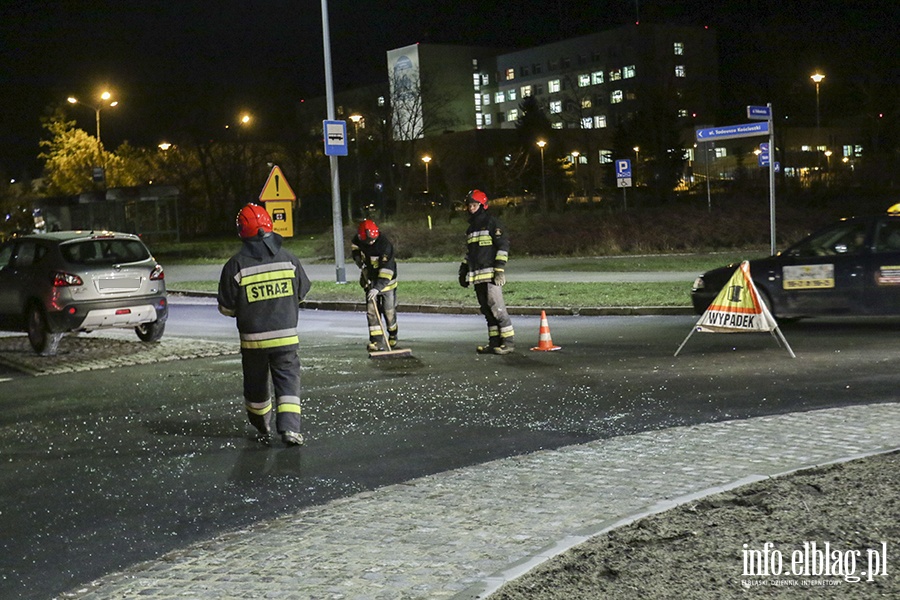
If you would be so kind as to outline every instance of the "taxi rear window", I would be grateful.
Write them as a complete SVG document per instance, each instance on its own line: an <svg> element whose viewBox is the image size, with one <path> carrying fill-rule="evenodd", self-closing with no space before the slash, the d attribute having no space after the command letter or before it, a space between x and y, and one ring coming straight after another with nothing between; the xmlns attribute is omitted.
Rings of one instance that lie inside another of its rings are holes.
<svg viewBox="0 0 900 600"><path fill-rule="evenodd" d="M149 252L142 242L136 240L120 239L104 239L100 240L86 240L67 243L59 247L65 261L75 265L112 264L144 261L150 257Z"/></svg>

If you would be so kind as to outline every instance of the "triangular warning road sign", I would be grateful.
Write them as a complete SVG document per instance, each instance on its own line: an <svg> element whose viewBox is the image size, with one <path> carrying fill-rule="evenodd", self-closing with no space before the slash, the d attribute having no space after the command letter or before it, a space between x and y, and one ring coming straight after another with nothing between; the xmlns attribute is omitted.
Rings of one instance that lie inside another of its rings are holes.
<svg viewBox="0 0 900 600"><path fill-rule="evenodd" d="M296 196L283 174L279 166L274 165L260 194L259 200L263 202L280 200L285 201L292 201L296 200Z"/></svg>
<svg viewBox="0 0 900 600"><path fill-rule="evenodd" d="M787 350L792 358L796 356L781 332L774 318L765 303L761 301L759 293L751 277L748 262L744 260L698 321L676 352L676 357L688 340L695 331L711 333L770 332Z"/></svg>
<svg viewBox="0 0 900 600"><path fill-rule="evenodd" d="M704 332L728 332L759 331L766 332L774 330L778 325L760 298L750 275L748 262L744 261L712 302L696 325L698 330Z"/></svg>

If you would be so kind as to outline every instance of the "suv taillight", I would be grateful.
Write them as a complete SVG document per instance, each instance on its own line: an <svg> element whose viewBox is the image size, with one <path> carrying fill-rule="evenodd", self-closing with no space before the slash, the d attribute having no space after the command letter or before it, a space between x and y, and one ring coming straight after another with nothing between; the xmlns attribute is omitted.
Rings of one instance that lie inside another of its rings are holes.
<svg viewBox="0 0 900 600"><path fill-rule="evenodd" d="M164 271L161 265L157 264L152 271L150 275L150 280L164 280Z"/></svg>
<svg viewBox="0 0 900 600"><path fill-rule="evenodd" d="M52 283L53 287L59 287L78 286L83 285L82 279L76 275L64 272L53 272Z"/></svg>

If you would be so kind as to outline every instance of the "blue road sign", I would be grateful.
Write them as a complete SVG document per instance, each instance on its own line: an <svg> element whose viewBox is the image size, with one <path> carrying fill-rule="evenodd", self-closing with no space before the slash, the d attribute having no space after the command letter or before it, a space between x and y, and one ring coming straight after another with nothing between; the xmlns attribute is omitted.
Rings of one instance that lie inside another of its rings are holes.
<svg viewBox="0 0 900 600"><path fill-rule="evenodd" d="M615 165L617 178L631 178L632 176L631 163L630 159L617 159Z"/></svg>
<svg viewBox="0 0 900 600"><path fill-rule="evenodd" d="M763 122L733 125L701 129L696 130L696 140L699 142L710 141L718 139L729 139L767 135L769 134L769 124L767 120Z"/></svg>
<svg viewBox="0 0 900 600"><path fill-rule="evenodd" d="M325 151L326 156L348 156L348 145L346 121L338 120L334 121L324 120L323 124Z"/></svg>
<svg viewBox="0 0 900 600"><path fill-rule="evenodd" d="M751 119L763 119L761 120L771 119L772 114L771 111L771 107L767 106L754 106L750 105L752 106L747 106L747 117Z"/></svg>

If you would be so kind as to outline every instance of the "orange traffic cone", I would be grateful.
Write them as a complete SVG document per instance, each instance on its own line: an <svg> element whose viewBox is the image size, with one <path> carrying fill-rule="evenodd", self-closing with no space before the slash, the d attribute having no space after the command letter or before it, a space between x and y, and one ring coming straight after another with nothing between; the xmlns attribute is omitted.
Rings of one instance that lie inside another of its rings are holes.
<svg viewBox="0 0 900 600"><path fill-rule="evenodd" d="M533 351L554 351L559 350L562 348L554 345L552 341L548 321L544 310L542 309L539 333L539 345L530 349Z"/></svg>

